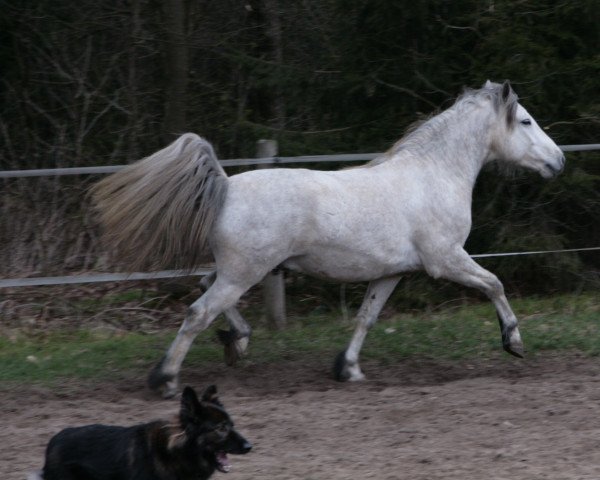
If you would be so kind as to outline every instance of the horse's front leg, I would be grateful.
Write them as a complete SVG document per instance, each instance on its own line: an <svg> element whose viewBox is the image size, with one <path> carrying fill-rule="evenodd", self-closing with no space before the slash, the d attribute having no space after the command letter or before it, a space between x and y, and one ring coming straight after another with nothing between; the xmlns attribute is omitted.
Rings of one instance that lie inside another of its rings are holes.
<svg viewBox="0 0 600 480"><path fill-rule="evenodd" d="M441 253L439 249L434 255L424 256L423 262L428 273L435 278L441 277L480 290L494 303L500 325L503 345L504 350L513 355L522 358L524 352L523 345L519 331L517 319L511 308L505 295L503 285L496 276L479 265L461 248Z"/></svg>
<svg viewBox="0 0 600 480"><path fill-rule="evenodd" d="M337 356L334 366L334 376L337 381L354 381L363 380L365 377L359 366L358 360L361 348L368 331L375 323L381 310L401 278L400 276L394 276L380 279L370 282L362 304L356 317L357 325L349 346Z"/></svg>

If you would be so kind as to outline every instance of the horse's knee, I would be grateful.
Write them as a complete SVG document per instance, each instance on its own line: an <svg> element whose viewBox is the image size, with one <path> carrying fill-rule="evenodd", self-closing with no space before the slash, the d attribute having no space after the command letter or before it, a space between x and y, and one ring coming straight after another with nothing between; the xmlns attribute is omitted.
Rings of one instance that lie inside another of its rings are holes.
<svg viewBox="0 0 600 480"><path fill-rule="evenodd" d="M203 315L203 309L197 306L193 305L188 307L186 313L184 321L185 324L192 325L196 323Z"/></svg>
<svg viewBox="0 0 600 480"><path fill-rule="evenodd" d="M206 309L197 305L193 305L188 307L184 321L180 329L180 333L187 334L195 334L206 329L209 325Z"/></svg>
<svg viewBox="0 0 600 480"><path fill-rule="evenodd" d="M504 289L503 285L499 279L493 274L489 273L489 277L486 282L486 292L489 298L493 300L504 296Z"/></svg>

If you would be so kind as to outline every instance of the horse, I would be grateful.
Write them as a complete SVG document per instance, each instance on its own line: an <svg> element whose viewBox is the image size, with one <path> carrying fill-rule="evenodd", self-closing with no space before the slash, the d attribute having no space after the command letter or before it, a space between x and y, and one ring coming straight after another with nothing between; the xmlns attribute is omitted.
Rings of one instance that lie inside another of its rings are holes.
<svg viewBox="0 0 600 480"><path fill-rule="evenodd" d="M334 360L334 377L341 381L357 381L365 378L359 364L359 354L367 333L405 271L425 270L433 279L443 278L482 291L494 304L500 325L503 350L520 358L525 354L517 322L498 277L478 265L463 248L471 228L472 191L482 166L496 160L532 169L548 179L562 172L566 160L560 148L549 138L523 106L508 81L501 84L488 81L480 89L465 89L452 106L412 129L381 156L361 166L335 171L319 171L307 169L263 169L227 176L208 141L192 133L183 134L169 146L96 183L91 190L91 197L109 245L134 266L171 267L190 271L208 259L214 259L216 270L201 281L205 292L190 305L174 342L148 376L148 385L168 397L176 395L181 365L195 337L223 312L231 325L225 343L240 355L246 348L251 329L234 306L242 294L273 270L280 267L317 277L343 282L369 282L363 302L357 314L355 331L348 345Z"/></svg>

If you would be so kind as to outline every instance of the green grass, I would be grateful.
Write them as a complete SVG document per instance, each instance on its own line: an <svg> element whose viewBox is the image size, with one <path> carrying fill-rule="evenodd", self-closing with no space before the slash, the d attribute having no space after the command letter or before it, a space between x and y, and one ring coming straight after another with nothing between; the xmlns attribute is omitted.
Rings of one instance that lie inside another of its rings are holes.
<svg viewBox="0 0 600 480"><path fill-rule="evenodd" d="M160 359L167 347L174 337L174 331L153 335L137 333L122 333L111 336L103 333L81 330L72 332L53 332L48 334L26 338L22 336L11 340L0 337L0 382L22 381L31 382L51 382L56 379L72 377L82 379L96 378L101 379L108 379L135 372L147 373L147 369ZM220 361L222 357L221 347L211 338L204 337L197 340L188 357L190 362L207 363Z"/></svg>
<svg viewBox="0 0 600 480"><path fill-rule="evenodd" d="M32 336L18 333L10 338L0 337L0 382L51 382L63 378L106 379L137 372L145 373L150 366L160 358L175 334L174 330L156 334L118 332L113 334L82 330L43 333ZM445 308L426 313L422 312L398 315L378 322L369 333L363 349L363 358L383 362L418 356L449 360L469 358L483 358L498 355L501 350L499 329L494 310L490 303ZM600 298L589 295L565 295L552 298L527 298L511 302L518 317L528 357L549 351L569 353L576 352L592 356L600 354ZM353 322L344 322L334 315L313 315L308 317L289 317L289 327L283 332L272 332L263 328L256 328L251 341L249 357L255 364L322 356L324 362L330 362L332 355L345 347L353 331ZM199 336L186 359L185 365L221 363L222 349L214 340L214 327Z"/></svg>

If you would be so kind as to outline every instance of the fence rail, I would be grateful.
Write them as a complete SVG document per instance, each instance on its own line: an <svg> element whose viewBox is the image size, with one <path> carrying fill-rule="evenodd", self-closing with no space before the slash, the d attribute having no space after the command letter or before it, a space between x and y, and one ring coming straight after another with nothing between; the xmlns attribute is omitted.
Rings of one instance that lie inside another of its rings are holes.
<svg viewBox="0 0 600 480"><path fill-rule="evenodd" d="M80 275L59 276L51 277L35 277L8 279L0 279L0 288L42 286L62 285L71 284L104 283L110 282L129 281L158 280L162 279L201 276L207 275L213 272L213 268L207 267L188 272L175 270L168 270L152 272L112 273L103 273ZM549 254L600 251L600 247L585 247L587 248L517 252L487 253L469 255L473 258L491 258L530 255Z"/></svg>
<svg viewBox="0 0 600 480"><path fill-rule="evenodd" d="M383 154L381 153L359 153L357 154L346 154L324 155L301 156L287 157L278 156L261 158L250 158L219 160L223 167L257 165L305 163L350 162L369 161ZM109 174L123 169L126 165L114 165L112 166L99 166L46 169L12 170L0 171L0 178L38 177L49 176L81 175L98 174ZM564 145L558 146L565 152L571 152L600 150L600 144L587 144L585 145Z"/></svg>
<svg viewBox="0 0 600 480"><path fill-rule="evenodd" d="M0 279L0 288L41 286L124 281L145 280L152 280L193 276L204 276L213 271L209 267L188 272L169 270L152 272L114 273L103 273L65 276ZM349 162L368 161L378 157L382 153L361 153L355 154L320 155L307 156L285 157L276 156L255 158L220 160L223 167L237 166L303 163L334 162ZM97 174L110 174L122 169L125 165L103 166L49 169L19 170L0 171L0 178L9 178ZM600 247L585 247L587 248L555 250L520 252L488 253L470 255L473 258L485 258L558 253L593 251L599 251ZM600 150L600 144L588 144L586 145L565 145L559 146L563 151L567 152Z"/></svg>

